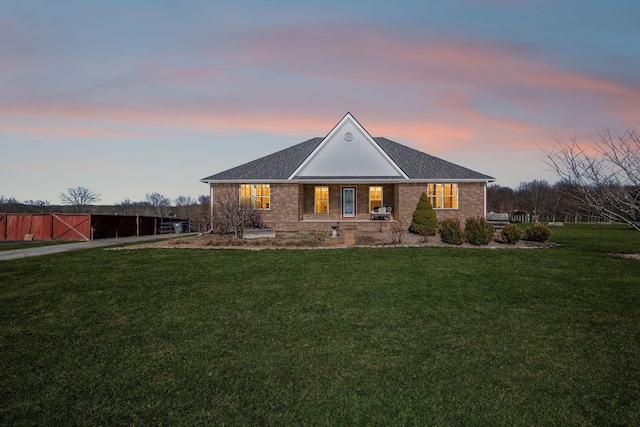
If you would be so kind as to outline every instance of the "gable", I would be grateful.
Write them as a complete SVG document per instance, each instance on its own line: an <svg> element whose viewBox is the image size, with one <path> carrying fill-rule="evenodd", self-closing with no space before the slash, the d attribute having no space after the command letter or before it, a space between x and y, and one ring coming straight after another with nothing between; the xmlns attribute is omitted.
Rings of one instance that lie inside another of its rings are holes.
<svg viewBox="0 0 640 427"><path fill-rule="evenodd" d="M403 172L377 143L348 112L346 115L306 160L294 172L289 179L352 177L364 178L371 177L397 178L398 179L407 178Z"/></svg>
<svg viewBox="0 0 640 427"><path fill-rule="evenodd" d="M241 182L261 182L292 181L307 182L311 180L352 181L359 180L397 182L409 180L416 181L454 181L458 182L467 181L485 182L494 181L492 177L430 155L382 137L372 138L350 113L347 113L325 138L313 138L288 148L202 179L204 183Z"/></svg>

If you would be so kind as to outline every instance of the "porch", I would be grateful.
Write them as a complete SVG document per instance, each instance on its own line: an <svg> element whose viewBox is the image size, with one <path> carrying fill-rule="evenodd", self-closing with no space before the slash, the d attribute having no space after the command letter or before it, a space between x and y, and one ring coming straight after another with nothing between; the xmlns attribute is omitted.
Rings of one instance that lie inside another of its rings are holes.
<svg viewBox="0 0 640 427"><path fill-rule="evenodd" d="M331 233L333 229L333 226L337 226L337 233L348 231L383 232L391 231L393 227L400 223L394 219L388 220L349 219L331 220L326 220L307 219L305 220L290 222L283 222L269 223L269 226L279 231L295 232L296 231L315 231Z"/></svg>

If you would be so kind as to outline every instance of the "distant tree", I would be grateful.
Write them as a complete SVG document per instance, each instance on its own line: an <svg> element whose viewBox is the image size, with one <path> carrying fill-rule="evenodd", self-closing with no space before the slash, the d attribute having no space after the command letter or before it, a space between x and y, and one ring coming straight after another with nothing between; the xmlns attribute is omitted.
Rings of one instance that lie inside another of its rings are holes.
<svg viewBox="0 0 640 427"><path fill-rule="evenodd" d="M180 196L174 200L175 209L177 217L181 219L189 219L191 215L192 207L197 205L197 201L189 196Z"/></svg>
<svg viewBox="0 0 640 427"><path fill-rule="evenodd" d="M122 215L140 215L151 216L155 215L152 208L148 202L144 201L133 201L128 198L114 204L115 213Z"/></svg>
<svg viewBox="0 0 640 427"><path fill-rule="evenodd" d="M593 147L588 147L577 141L577 136L568 141L557 137L555 146L550 152L546 152L547 162L560 178L560 180L569 184L570 191L564 193L570 197L583 209L591 211L603 218L626 223L640 232L640 137L634 128L618 133L610 128L603 128L596 132L593 142Z"/></svg>
<svg viewBox="0 0 640 427"><path fill-rule="evenodd" d="M158 193L146 193L146 202L150 204L152 207L155 215L159 217L168 217L170 214L171 200L168 198Z"/></svg>
<svg viewBox="0 0 640 427"><path fill-rule="evenodd" d="M27 200L23 203L29 206L41 208L39 207L50 207L51 205L49 201L43 200Z"/></svg>
<svg viewBox="0 0 640 427"><path fill-rule="evenodd" d="M526 210L532 213L535 218L541 218L547 214L549 210L551 187L546 180L534 180L529 182L522 182L516 190L516 197L518 209Z"/></svg>
<svg viewBox="0 0 640 427"><path fill-rule="evenodd" d="M88 205L101 200L100 195L85 187L75 187L73 188L68 188L66 193L60 193L59 197L60 197L62 203L70 206L74 212L81 212L85 210Z"/></svg>
<svg viewBox="0 0 640 427"><path fill-rule="evenodd" d="M509 212L515 209L515 191L509 187L497 185L492 185L487 187L487 210L493 212Z"/></svg>

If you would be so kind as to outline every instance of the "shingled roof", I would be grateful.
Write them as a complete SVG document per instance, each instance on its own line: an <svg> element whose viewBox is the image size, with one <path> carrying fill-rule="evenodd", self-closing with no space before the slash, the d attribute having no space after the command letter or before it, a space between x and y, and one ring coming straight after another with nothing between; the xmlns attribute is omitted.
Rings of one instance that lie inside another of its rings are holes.
<svg viewBox="0 0 640 427"><path fill-rule="evenodd" d="M222 181L247 181L262 180L266 181L271 180L287 180L295 170L318 146L322 142L323 138L317 137L298 144L291 147L266 156L250 162L202 179L203 182Z"/></svg>
<svg viewBox="0 0 640 427"><path fill-rule="evenodd" d="M373 138L385 152L405 173L410 179L415 180L494 180L495 178L438 158L390 140L382 137L377 137Z"/></svg>
<svg viewBox="0 0 640 427"><path fill-rule="evenodd" d="M382 137L373 138L369 136L406 176L365 176L361 177L331 176L292 176L295 171L309 158L325 139L317 137L264 157L205 178L200 181L207 183L224 182L258 182L291 181L298 182L323 180L328 181L361 180L374 181L379 180L387 181L391 180L404 181L408 180L429 181L492 181L494 178L419 151Z"/></svg>

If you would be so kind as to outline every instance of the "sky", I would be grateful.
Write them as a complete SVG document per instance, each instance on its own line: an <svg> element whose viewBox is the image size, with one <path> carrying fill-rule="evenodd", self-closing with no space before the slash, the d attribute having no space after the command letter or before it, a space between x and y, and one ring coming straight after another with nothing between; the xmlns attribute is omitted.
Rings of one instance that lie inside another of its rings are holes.
<svg viewBox="0 0 640 427"><path fill-rule="evenodd" d="M557 180L543 159L558 138L575 138L588 144L597 129L608 127L622 131L640 126L640 1L544 0L297 1L81 0L0 0L0 196L60 203L59 193L81 185L101 195L101 204L144 200L147 193L159 193L171 199L209 194L200 179L312 138L326 136L348 111L374 137L381 136L496 178L495 184L513 187L533 179Z"/></svg>

